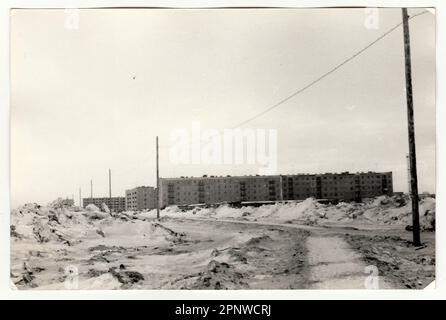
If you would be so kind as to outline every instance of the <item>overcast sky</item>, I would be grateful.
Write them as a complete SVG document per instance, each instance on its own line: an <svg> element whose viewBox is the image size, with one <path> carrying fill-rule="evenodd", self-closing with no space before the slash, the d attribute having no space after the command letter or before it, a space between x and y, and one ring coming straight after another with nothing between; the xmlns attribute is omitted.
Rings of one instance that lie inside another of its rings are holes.
<svg viewBox="0 0 446 320"><path fill-rule="evenodd" d="M257 174L258 167L251 165L173 165L169 159L169 137L174 128L191 129L192 122L199 121L202 128L226 129L255 115L301 88L359 50L401 21L401 9L379 9L379 29L369 29L364 26L366 15L363 9L175 10L106 10L80 10L78 29L66 28L67 13L62 10L13 10L11 17L11 191L13 206L28 202L46 203L57 197L74 196L77 202L79 186L89 197L90 179L94 180L94 196L108 196L108 167L113 171L113 196L124 195L124 190L140 185L155 185L155 135L160 136L160 176L167 177L212 174ZM408 150L402 27L400 27L356 58L306 91L244 126L248 128L278 129L278 174L355 171L393 171L395 191L407 191L407 155ZM435 192L435 17L429 12L410 21L419 187L420 191ZM424 10L414 8L410 15Z"/></svg>

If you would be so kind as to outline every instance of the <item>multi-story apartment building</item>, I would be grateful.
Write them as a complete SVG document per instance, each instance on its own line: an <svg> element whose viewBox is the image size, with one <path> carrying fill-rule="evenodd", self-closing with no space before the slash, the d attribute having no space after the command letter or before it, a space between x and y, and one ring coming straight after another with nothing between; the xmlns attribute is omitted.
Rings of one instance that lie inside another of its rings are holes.
<svg viewBox="0 0 446 320"><path fill-rule="evenodd" d="M279 176L264 176L222 177L196 177L174 178L160 179L161 199L161 207L173 204L183 205L188 204L232 202L249 201L254 201L277 200L280 188L280 181Z"/></svg>
<svg viewBox="0 0 446 320"><path fill-rule="evenodd" d="M121 212L125 210L125 197L102 197L100 198L83 198L83 205L84 209L88 204L93 204L100 208L101 208L102 203L105 203L109 209L113 212Z"/></svg>
<svg viewBox="0 0 446 320"><path fill-rule="evenodd" d="M125 200L125 206L126 210L133 210L135 211L147 209L152 209L156 208L157 203L157 199L156 188L147 186L141 186L126 191Z"/></svg>
<svg viewBox="0 0 446 320"><path fill-rule="evenodd" d="M346 172L338 174L328 173L322 174L277 175L271 176L228 176L224 177L214 176L170 178L160 179L161 198L159 206L198 204L208 204L226 202L249 202L295 200L301 200L311 197L322 199L352 201L359 201L364 198L369 198L384 194L393 195L392 172L380 173L371 172L363 173L350 173Z"/></svg>
<svg viewBox="0 0 446 320"><path fill-rule="evenodd" d="M242 177L234 177L238 183L240 192L240 197L236 201L248 202L265 201L274 201L283 199L281 184L282 176L244 176Z"/></svg>
<svg viewBox="0 0 446 320"><path fill-rule="evenodd" d="M282 176L282 191L284 200L301 200L310 197L314 197L318 199L334 199L348 201L359 201L364 198L370 198L381 195L387 195L391 196L393 193L392 176L392 172L378 173L374 172L360 173L353 173L346 172L338 174L327 173L325 174L307 174Z"/></svg>
<svg viewBox="0 0 446 320"><path fill-rule="evenodd" d="M228 201L233 201L239 197L239 187L237 181L226 177L201 177L199 178L189 177L183 178L174 178L160 179L161 200L160 204L162 207L173 204L177 204L181 205L186 204L211 203L216 203Z"/></svg>

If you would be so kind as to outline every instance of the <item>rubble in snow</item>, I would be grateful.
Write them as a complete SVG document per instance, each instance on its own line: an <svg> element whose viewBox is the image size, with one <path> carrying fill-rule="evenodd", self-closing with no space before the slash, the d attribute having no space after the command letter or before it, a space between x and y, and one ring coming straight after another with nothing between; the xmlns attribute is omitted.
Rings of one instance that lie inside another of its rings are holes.
<svg viewBox="0 0 446 320"><path fill-rule="evenodd" d="M352 234L346 234L345 239L356 251L361 253L366 263L378 267L381 273L394 282L401 288L416 289L421 289L425 287L435 280L435 247L434 240L425 236L423 240L424 245L415 249L411 241L394 235L385 236L379 235L372 236Z"/></svg>
<svg viewBox="0 0 446 320"><path fill-rule="evenodd" d="M120 283L122 283L121 289L125 289L138 282L144 280L144 276L140 273L136 271L128 271L122 263L119 267L120 268L114 267L110 268L109 271Z"/></svg>
<svg viewBox="0 0 446 320"><path fill-rule="evenodd" d="M219 262L215 260L211 260L206 267L205 271L199 273L194 282L186 289L243 289L248 287L247 283L242 279L244 279L244 275L236 270L234 266L225 262Z"/></svg>
<svg viewBox="0 0 446 320"><path fill-rule="evenodd" d="M291 238L283 240L286 231L266 228L258 232L248 232L247 228L258 224L235 224L229 228L222 223L214 223L215 233L209 234L207 219L254 221L275 224L298 224L327 226L334 224L355 226L356 223L380 228L384 225L398 225L405 234L404 227L411 224L410 201L404 197L389 197L383 196L361 203L322 204L311 198L298 202L279 203L257 207L236 208L226 205L210 208L196 208L187 212L172 206L161 211L162 220L155 220L156 211L123 212L112 215L91 204L85 208L61 205L59 201L46 206L27 204L11 212L11 280L18 289L64 289L68 278L65 269L71 266L77 268L80 277L75 282L80 289L178 288L183 289L237 289L262 287L266 283L273 288L287 287L288 276L298 279L296 283L289 284L290 288L299 288L305 276L301 274L305 266L305 251L300 244L306 236L303 231L298 234L290 233L294 247L288 247ZM360 244L366 258L371 260L381 257L381 264L397 275L396 267L400 262L392 258L391 245L397 241L390 238L388 247L385 240L350 238ZM420 201L420 219L423 230L435 230L435 198L425 198ZM424 264L425 273L430 275L435 262L431 257L430 251L419 249L426 257L416 265ZM400 260L407 266L401 275L406 275L411 268L411 264L417 256L413 255L408 261ZM199 221L189 221L191 229L184 229L185 217L204 218ZM281 255L283 264L275 266L277 253ZM265 271L258 275L254 264ZM404 285L413 287L419 279ZM279 277L272 282L267 279L273 275ZM198 234L198 238L192 238L190 232ZM195 228L193 223L204 224ZM252 280L258 287L251 287ZM402 244L397 250L405 250ZM166 275L167 265L171 273ZM381 247L373 244L381 242Z"/></svg>
<svg viewBox="0 0 446 320"><path fill-rule="evenodd" d="M39 288L51 282L53 286L63 287L66 277L63 270L74 262L82 269L81 276L86 278L79 282L85 287L93 287L111 277L117 281L111 281L114 289L119 282L119 288L129 288L145 278L138 270L132 270L130 266L124 268L119 268L123 262L138 258L138 252L147 248L156 247L160 251L166 251L177 243L183 243L186 234L177 232L158 222L135 219L120 219L121 215L112 216L93 205L89 205L84 209L73 207L61 206L59 201L46 206L41 206L37 204L27 204L11 212L11 223L10 227L11 241L11 279L18 288Z"/></svg>
<svg viewBox="0 0 446 320"><path fill-rule="evenodd" d="M108 214L110 214L110 210L107 205L106 203L102 203L101 206L102 211Z"/></svg>

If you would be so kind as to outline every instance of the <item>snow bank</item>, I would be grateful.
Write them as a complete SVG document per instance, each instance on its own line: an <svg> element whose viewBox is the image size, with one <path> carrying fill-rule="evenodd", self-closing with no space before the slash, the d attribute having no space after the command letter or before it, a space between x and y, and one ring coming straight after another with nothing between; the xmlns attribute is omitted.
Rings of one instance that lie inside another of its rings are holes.
<svg viewBox="0 0 446 320"><path fill-rule="evenodd" d="M12 241L22 241L27 240L39 243L55 242L70 245L81 242L83 237L95 238L100 239L107 237L118 239L128 239L129 244L139 238L145 241L149 238L151 242L174 242L181 241L183 235L175 232L158 223L137 219L132 219L130 214L119 215L112 217L109 213L100 211L98 207L92 204L88 205L83 211L75 211L69 208L53 208L49 206L42 206L35 204L27 204L11 212L11 224L10 228Z"/></svg>
<svg viewBox="0 0 446 320"><path fill-rule="evenodd" d="M126 221L118 219L114 219L111 223L108 221L106 226L103 222L101 228L107 238L117 239L120 245L137 246L138 244L145 245L160 245L181 242L184 236L184 234L176 232L168 228L157 222L140 220Z"/></svg>
<svg viewBox="0 0 446 320"><path fill-rule="evenodd" d="M35 204L27 204L15 210L11 213L11 237L16 240L33 240L39 243L55 242L59 242L64 244L71 245L85 235L90 231L94 231L94 227L84 215L64 207L55 208L48 206L42 206Z"/></svg>
<svg viewBox="0 0 446 320"><path fill-rule="evenodd" d="M173 244L184 242L185 234L177 232L158 222L135 218L132 213L111 215L91 205L87 208L42 206L35 204L27 204L11 212L11 279L18 288L64 288L65 273L62 268L70 264L79 267L79 289L88 289L93 288L108 289L127 288L137 284L145 278L137 270L132 270L134 260L138 258L140 252L149 248L158 248L162 251L171 248ZM131 269L127 270L123 262Z"/></svg>
<svg viewBox="0 0 446 320"><path fill-rule="evenodd" d="M342 202L336 205L332 204L322 204L311 198L298 202L290 202L278 203L256 207L247 206L240 208L223 205L216 207L198 207L185 212L174 206L168 207L161 211L162 217L176 217L185 216L201 218L222 219L231 219L280 223L291 223L318 224L342 222L343 223L353 222L372 224L395 224L406 225L411 224L411 204L408 197L394 196L380 196L363 203L348 202ZM435 198L425 198L420 201L420 224L424 230L435 230ZM137 214L141 217L153 218L157 215L155 210Z"/></svg>

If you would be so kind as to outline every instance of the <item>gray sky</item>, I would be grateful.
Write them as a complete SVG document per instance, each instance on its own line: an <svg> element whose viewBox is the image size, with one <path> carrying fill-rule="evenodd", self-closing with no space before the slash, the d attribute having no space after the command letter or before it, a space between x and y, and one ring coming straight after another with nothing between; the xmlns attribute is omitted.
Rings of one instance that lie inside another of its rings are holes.
<svg viewBox="0 0 446 320"><path fill-rule="evenodd" d="M64 28L67 13L62 10L14 10L11 16L11 186L12 206L27 202L47 202L59 196L74 196L77 201L79 185L89 197L90 178L94 180L94 196L108 195L108 167L113 171L113 195L124 195L124 190L139 185L155 185L155 136L160 135L161 177L210 174L256 174L258 168L251 165L174 165L169 162L167 146L172 128L191 128L192 121L199 121L203 128L227 129L269 107L315 79L369 43L401 21L401 9L379 9L379 29L364 28L364 9L217 10L80 10L78 30ZM402 28L399 28L355 59L308 90L245 126L245 128L278 129L278 172L283 174L351 171L394 171L394 190L407 190L407 128ZM419 187L420 191L435 192L435 17L429 13L410 20ZM423 9L413 9L408 14L418 13Z"/></svg>

